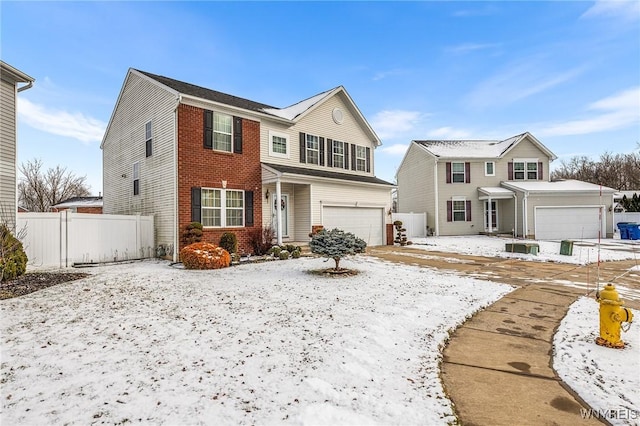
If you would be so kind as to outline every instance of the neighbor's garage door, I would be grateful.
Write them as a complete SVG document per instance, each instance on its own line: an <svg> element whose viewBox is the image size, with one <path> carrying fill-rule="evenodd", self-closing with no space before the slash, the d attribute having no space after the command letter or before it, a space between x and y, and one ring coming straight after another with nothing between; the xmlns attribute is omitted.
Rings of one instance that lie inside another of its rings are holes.
<svg viewBox="0 0 640 426"><path fill-rule="evenodd" d="M382 208L348 207L335 207L325 206L323 209L323 222L324 228L330 230L336 228L352 233L366 242L368 246L379 245L383 245L383 233L384 225Z"/></svg>
<svg viewBox="0 0 640 426"><path fill-rule="evenodd" d="M599 207L535 207L535 235L536 239L546 240L579 239L583 238L588 239L598 238L598 231L600 226L599 211Z"/></svg>

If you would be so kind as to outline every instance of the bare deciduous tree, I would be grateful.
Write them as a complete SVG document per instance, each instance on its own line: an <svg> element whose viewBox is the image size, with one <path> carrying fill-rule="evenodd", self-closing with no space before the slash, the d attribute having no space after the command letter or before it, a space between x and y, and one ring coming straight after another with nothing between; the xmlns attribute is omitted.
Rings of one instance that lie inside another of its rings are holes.
<svg viewBox="0 0 640 426"><path fill-rule="evenodd" d="M44 212L49 211L50 207L60 202L72 197L85 196L89 196L89 187L86 182L86 176L77 176L70 171L65 167L57 166L44 171L40 158L20 164L19 169L22 175L18 184L18 197L20 205L33 212Z"/></svg>

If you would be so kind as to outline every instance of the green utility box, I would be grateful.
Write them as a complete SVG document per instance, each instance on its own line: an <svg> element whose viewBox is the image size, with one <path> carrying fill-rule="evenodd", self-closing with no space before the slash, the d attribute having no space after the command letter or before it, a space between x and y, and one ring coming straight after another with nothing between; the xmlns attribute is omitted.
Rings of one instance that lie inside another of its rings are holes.
<svg viewBox="0 0 640 426"><path fill-rule="evenodd" d="M513 253L517 253L528 254L538 255L539 249L539 245L535 243L506 243L505 251Z"/></svg>
<svg viewBox="0 0 640 426"><path fill-rule="evenodd" d="M567 240L562 240L561 243L560 250L560 254L562 255L571 256L573 252L573 241Z"/></svg>

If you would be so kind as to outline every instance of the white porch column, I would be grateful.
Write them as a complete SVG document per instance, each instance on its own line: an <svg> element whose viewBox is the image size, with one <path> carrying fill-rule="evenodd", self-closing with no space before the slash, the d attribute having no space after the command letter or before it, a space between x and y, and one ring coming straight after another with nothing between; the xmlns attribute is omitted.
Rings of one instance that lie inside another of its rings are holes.
<svg viewBox="0 0 640 426"><path fill-rule="evenodd" d="M492 200L490 196L487 201L487 216L488 228L488 232L491 233L493 229L492 228L492 206L491 208Z"/></svg>
<svg viewBox="0 0 640 426"><path fill-rule="evenodd" d="M276 191L274 207L276 211L277 236L277 244L282 246L282 220L281 199L282 201L281 184L279 177L276 181Z"/></svg>

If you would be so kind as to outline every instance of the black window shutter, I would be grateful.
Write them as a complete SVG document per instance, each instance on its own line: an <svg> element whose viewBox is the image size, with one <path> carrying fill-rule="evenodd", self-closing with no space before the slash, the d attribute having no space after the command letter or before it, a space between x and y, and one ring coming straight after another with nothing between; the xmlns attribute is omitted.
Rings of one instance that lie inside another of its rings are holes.
<svg viewBox="0 0 640 426"><path fill-rule="evenodd" d="M470 162L465 162L465 183L470 183Z"/></svg>
<svg viewBox="0 0 640 426"><path fill-rule="evenodd" d="M243 139L242 122L242 118L233 116L233 152L241 154L242 152Z"/></svg>
<svg viewBox="0 0 640 426"><path fill-rule="evenodd" d="M344 167L345 169L349 169L349 144L345 142L344 145Z"/></svg>
<svg viewBox="0 0 640 426"><path fill-rule="evenodd" d="M327 139L327 166L332 168L333 164L333 140L331 139Z"/></svg>
<svg viewBox="0 0 640 426"><path fill-rule="evenodd" d="M453 220L453 203L451 200L447 200L447 222L452 222Z"/></svg>
<svg viewBox="0 0 640 426"><path fill-rule="evenodd" d="M352 144L351 147L351 169L353 170L357 170L356 163L356 145Z"/></svg>
<svg viewBox="0 0 640 426"><path fill-rule="evenodd" d="M324 167L325 163L325 138L321 137L319 139L319 165Z"/></svg>
<svg viewBox="0 0 640 426"><path fill-rule="evenodd" d="M302 163L306 163L306 134L302 132L299 133L300 149L300 162Z"/></svg>
<svg viewBox="0 0 640 426"><path fill-rule="evenodd" d="M139 195L140 192L139 187L139 179L135 179L133 182L133 195Z"/></svg>
<svg viewBox="0 0 640 426"><path fill-rule="evenodd" d="M371 154L371 150L368 146L366 149L366 171L368 174L371 170L371 158L370 160Z"/></svg>
<svg viewBox="0 0 640 426"><path fill-rule="evenodd" d="M253 191L245 191L244 195L245 209L245 226L254 226L254 220L253 195Z"/></svg>
<svg viewBox="0 0 640 426"><path fill-rule="evenodd" d="M451 163L452 162L446 162L445 168L446 176L446 183L448 184L452 183L451 168L452 168Z"/></svg>
<svg viewBox="0 0 640 426"><path fill-rule="evenodd" d="M466 221L471 221L471 202L470 200L466 200L465 206L466 208Z"/></svg>
<svg viewBox="0 0 640 426"><path fill-rule="evenodd" d="M204 110L204 139L203 144L204 148L211 149L213 148L213 112L209 110Z"/></svg>
<svg viewBox="0 0 640 426"><path fill-rule="evenodd" d="M201 222L201 187L191 187L191 222Z"/></svg>
<svg viewBox="0 0 640 426"><path fill-rule="evenodd" d="M513 174L514 169L513 166L513 162L508 162L508 180L513 180Z"/></svg>
<svg viewBox="0 0 640 426"><path fill-rule="evenodd" d="M146 150L146 157L150 157L152 154L152 139L150 139L146 141L145 152Z"/></svg>
<svg viewBox="0 0 640 426"><path fill-rule="evenodd" d="M542 162L538 162L538 180L543 180L543 164Z"/></svg>

